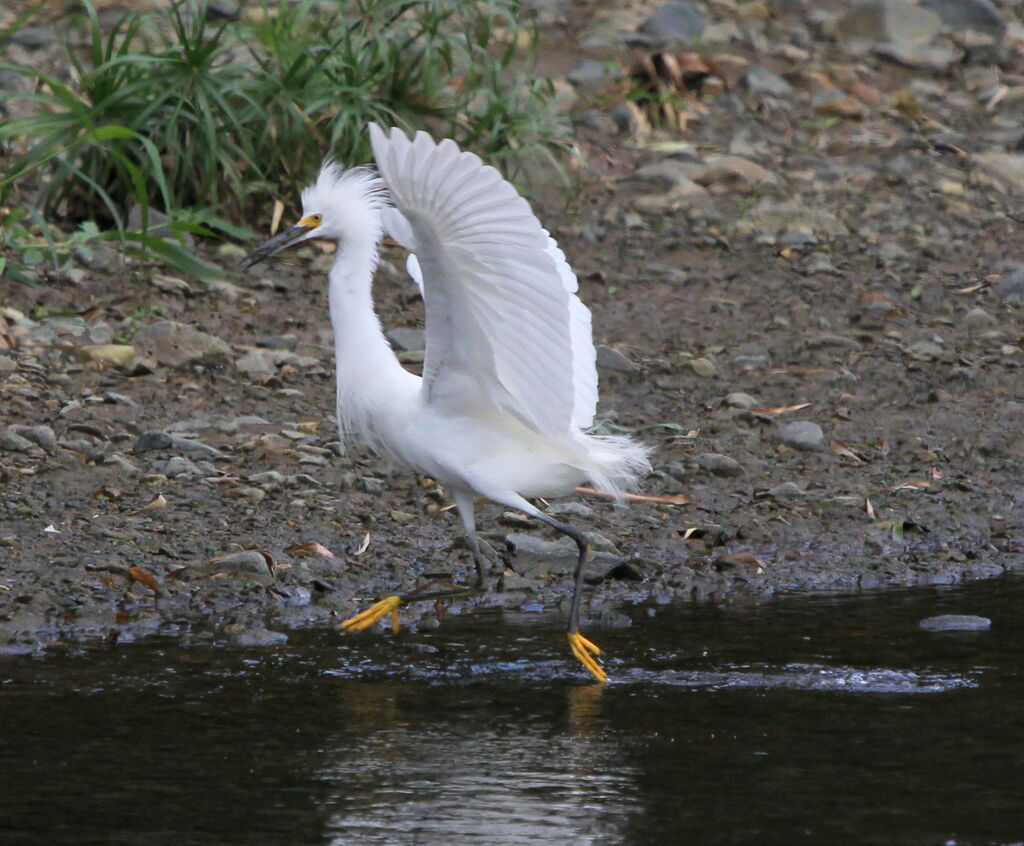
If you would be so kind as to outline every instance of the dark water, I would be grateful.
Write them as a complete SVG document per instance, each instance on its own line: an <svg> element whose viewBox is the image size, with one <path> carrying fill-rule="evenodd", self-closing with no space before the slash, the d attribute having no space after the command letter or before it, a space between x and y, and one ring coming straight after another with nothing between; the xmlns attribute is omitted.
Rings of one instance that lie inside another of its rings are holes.
<svg viewBox="0 0 1024 846"><path fill-rule="evenodd" d="M149 644L0 660L0 844L665 844L772 843L997 844L1024 842L1024 579L854 597L787 598L751 608L671 607L625 609L633 627L589 632L610 653L608 686L590 685L566 656L561 628L554 617L478 612L448 619L437 631L342 638L333 632L293 634L287 646L263 649ZM994 621L989 633L936 634L917 629L920 617L950 612L984 614Z"/></svg>

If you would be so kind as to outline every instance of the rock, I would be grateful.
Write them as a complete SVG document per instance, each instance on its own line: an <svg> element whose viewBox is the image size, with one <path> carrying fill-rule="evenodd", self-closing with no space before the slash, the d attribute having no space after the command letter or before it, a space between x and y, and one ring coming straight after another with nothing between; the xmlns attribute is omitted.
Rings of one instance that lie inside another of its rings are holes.
<svg viewBox="0 0 1024 846"><path fill-rule="evenodd" d="M796 229L826 236L841 236L850 234L848 228L832 213L822 209L808 208L794 203L786 202L780 203L765 199L736 222L733 230L740 235L749 235L763 233L776 236L779 232Z"/></svg>
<svg viewBox="0 0 1024 846"><path fill-rule="evenodd" d="M116 344L95 344L79 346L79 351L92 361L115 365L122 368L129 369L135 365L138 357L135 349L132 345Z"/></svg>
<svg viewBox="0 0 1024 846"><path fill-rule="evenodd" d="M945 357L945 351L942 346L930 340L924 339L915 342L908 347L906 351L913 359L920 361L927 361L940 360Z"/></svg>
<svg viewBox="0 0 1024 846"><path fill-rule="evenodd" d="M231 347L222 340L185 324L167 320L155 322L141 328L135 333L133 344L142 354L165 366L178 367L191 364L220 365L229 363L232 354Z"/></svg>
<svg viewBox="0 0 1024 846"><path fill-rule="evenodd" d="M387 331L386 336L393 346L397 349L403 351L421 351L425 350L425 333L423 329L398 327Z"/></svg>
<svg viewBox="0 0 1024 846"><path fill-rule="evenodd" d="M686 364L697 377L704 378L710 378L716 375L717 370L713 362L706 358L696 358L686 362Z"/></svg>
<svg viewBox="0 0 1024 846"><path fill-rule="evenodd" d="M551 503L546 510L551 515L567 518L570 520L576 519L589 520L594 519L595 515L594 509L580 502L570 501L564 502Z"/></svg>
<svg viewBox="0 0 1024 846"><path fill-rule="evenodd" d="M816 113L824 115L831 115L846 118L859 119L864 116L865 109L863 103L856 98L839 89L831 88L824 88L815 92L812 98L812 105Z"/></svg>
<svg viewBox="0 0 1024 846"><path fill-rule="evenodd" d="M45 425L15 425L10 428L17 434L33 442L41 447L48 452L53 452L57 446L56 438L53 429Z"/></svg>
<svg viewBox="0 0 1024 846"><path fill-rule="evenodd" d="M782 443L797 450L810 451L821 450L824 444L824 433L819 425L811 421L793 421L779 426L775 433L775 438Z"/></svg>
<svg viewBox="0 0 1024 846"><path fill-rule="evenodd" d="M53 27L47 26L22 26L10 35L11 42L32 51L43 49L57 43L57 34Z"/></svg>
<svg viewBox="0 0 1024 846"><path fill-rule="evenodd" d="M938 14L930 10L903 0L861 0L852 4L837 23L838 34L843 38L875 42L929 43L942 30L942 22Z"/></svg>
<svg viewBox="0 0 1024 846"><path fill-rule="evenodd" d="M557 541L546 541L526 533L510 533L506 538L506 544L512 556L511 567L520 575L534 578L549 575L559 575L573 572L578 559L578 550L574 542L568 538L562 538ZM595 551L592 556L589 573L596 575L604 573L623 562L619 556L605 551Z"/></svg>
<svg viewBox="0 0 1024 846"><path fill-rule="evenodd" d="M728 154L709 158L706 164L694 173L693 181L704 186L715 184L732 184L748 190L758 184L775 181L773 174L759 164L740 156Z"/></svg>
<svg viewBox="0 0 1024 846"><path fill-rule="evenodd" d="M1008 303L1012 303L1017 304L1024 303L1024 268L1020 268L1012 271L1009 273L993 287L995 295Z"/></svg>
<svg viewBox="0 0 1024 846"><path fill-rule="evenodd" d="M741 392L732 392L724 398L723 404L731 408L749 409L757 407L760 403L756 398L748 394Z"/></svg>
<svg viewBox="0 0 1024 846"><path fill-rule="evenodd" d="M208 0L206 7L206 16L208 20L238 20L240 13L240 5L233 0Z"/></svg>
<svg viewBox="0 0 1024 846"><path fill-rule="evenodd" d="M133 453L140 454L154 450L164 450L170 448L174 440L171 435L162 431L152 430L144 433L138 437L133 447Z"/></svg>
<svg viewBox="0 0 1024 846"><path fill-rule="evenodd" d="M991 619L981 616L948 614L935 616L923 619L919 623L919 628L930 631L985 631L991 629Z"/></svg>
<svg viewBox="0 0 1024 846"><path fill-rule="evenodd" d="M987 176L1000 188L1009 193L1024 191L1024 155L998 152L990 152L973 155L970 162L982 173Z"/></svg>
<svg viewBox="0 0 1024 846"><path fill-rule="evenodd" d="M257 349L250 350L235 361L235 367L253 377L274 375L277 371L276 356L276 351L267 349Z"/></svg>
<svg viewBox="0 0 1024 846"><path fill-rule="evenodd" d="M769 489L768 493L773 499L780 500L785 500L799 498L807 495L795 482L784 482Z"/></svg>
<svg viewBox="0 0 1024 846"><path fill-rule="evenodd" d="M29 440L4 426L0 426L0 451L23 452L29 452L34 449L34 444Z"/></svg>
<svg viewBox="0 0 1024 846"><path fill-rule="evenodd" d="M715 453L704 453L697 457L698 467L713 475L723 477L735 477L744 475L744 471L739 462L727 455Z"/></svg>
<svg viewBox="0 0 1024 846"><path fill-rule="evenodd" d="M176 456L167 460L160 472L167 477L172 478L181 475L194 476L198 477L203 475L202 471L195 463L188 459L180 456Z"/></svg>
<svg viewBox="0 0 1024 846"><path fill-rule="evenodd" d="M956 31L973 30L987 34L998 39L1005 34L1006 24L995 5L989 0L921 0L920 5L937 14L944 25Z"/></svg>
<svg viewBox="0 0 1024 846"><path fill-rule="evenodd" d="M668 0L641 24L632 40L641 43L656 46L666 46L670 44L688 43L700 36L706 25L705 15L697 6L684 0Z"/></svg>
<svg viewBox="0 0 1024 846"><path fill-rule="evenodd" d="M605 82L608 76L608 71L606 63L594 59L584 58L581 63L567 74L566 79L575 86L592 86Z"/></svg>
<svg viewBox="0 0 1024 846"><path fill-rule="evenodd" d="M748 90L758 95L775 97L780 99L792 97L796 92L792 85L780 76L760 67L752 67L746 71L741 80Z"/></svg>
<svg viewBox="0 0 1024 846"><path fill-rule="evenodd" d="M902 42L889 42L876 45L872 48L872 54L905 67L940 72L947 70L961 61L961 54L944 47L919 44L913 44Z"/></svg>
<svg viewBox="0 0 1024 846"><path fill-rule="evenodd" d="M633 374L640 371L640 367L623 353L615 348L599 344L596 348L596 361L597 367L608 371L626 374Z"/></svg>
<svg viewBox="0 0 1024 846"><path fill-rule="evenodd" d="M979 307L975 307L965 314L962 320L962 324L970 333L975 334L979 333L995 326L998 322L995 317ZM1024 283L1021 287L1021 294L1024 295Z"/></svg>

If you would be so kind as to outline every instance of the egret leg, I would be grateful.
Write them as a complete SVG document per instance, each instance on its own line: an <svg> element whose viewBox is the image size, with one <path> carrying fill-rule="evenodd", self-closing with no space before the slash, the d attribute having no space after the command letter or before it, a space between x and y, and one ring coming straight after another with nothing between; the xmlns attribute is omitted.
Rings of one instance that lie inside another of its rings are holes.
<svg viewBox="0 0 1024 846"><path fill-rule="evenodd" d="M393 595L385 597L363 611L343 621L340 625L346 631L361 631L368 628L388 614L392 614L392 629L396 634L399 630L399 606L406 603L477 595L484 591L486 579L486 569L476 531L474 507L474 498L471 493L459 491L452 494L464 526L475 566L476 578L472 585L432 591L417 590L405 595Z"/></svg>
<svg viewBox="0 0 1024 846"><path fill-rule="evenodd" d="M599 682L606 682L607 674L596 660L596 656L601 655L601 650L579 632L579 620L580 604L586 566L591 556L592 547L587 536L571 525L564 524L537 510L537 517L560 532L568 536L576 543L579 553L574 575L574 589L570 607L568 630L567 634L572 653Z"/></svg>

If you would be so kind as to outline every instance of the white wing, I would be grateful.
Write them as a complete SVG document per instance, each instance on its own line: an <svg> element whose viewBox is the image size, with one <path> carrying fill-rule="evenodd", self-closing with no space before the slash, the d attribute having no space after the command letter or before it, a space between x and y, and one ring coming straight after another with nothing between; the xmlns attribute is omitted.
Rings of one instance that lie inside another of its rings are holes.
<svg viewBox="0 0 1024 846"><path fill-rule="evenodd" d="M560 249L510 183L471 152L462 152L450 139L437 143L420 131L412 142L397 128L386 135L378 126L369 126L376 162L395 206L384 218L389 234L412 251L409 272L422 286L426 310L426 353L423 388L429 403L453 403L463 394L467 377L477 385L487 401L543 434L559 435L591 425L597 398L597 377L589 311L576 296L577 280Z"/></svg>

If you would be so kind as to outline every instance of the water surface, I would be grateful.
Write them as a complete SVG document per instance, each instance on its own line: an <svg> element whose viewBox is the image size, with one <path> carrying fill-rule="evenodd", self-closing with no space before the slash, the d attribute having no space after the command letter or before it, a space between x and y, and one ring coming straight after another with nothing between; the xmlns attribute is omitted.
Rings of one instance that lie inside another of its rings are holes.
<svg viewBox="0 0 1024 846"><path fill-rule="evenodd" d="M1024 621L1024 579L952 587L837 597L791 597L752 607L668 606L623 609L634 625L588 632L609 653L610 684L593 686L567 656L559 620L551 615L483 612L448 618L435 630L342 638L332 631L292 633L286 646L264 648L149 643L0 659L0 844L510 844L785 843L982 844L1024 842ZM919 630L918 620L937 613L976 613L993 618L989 632L937 633Z"/></svg>

